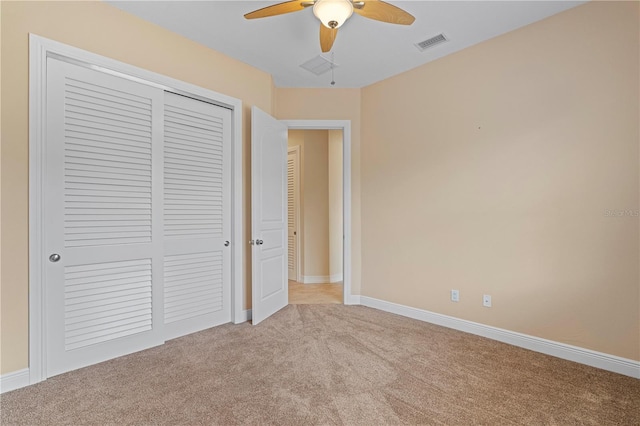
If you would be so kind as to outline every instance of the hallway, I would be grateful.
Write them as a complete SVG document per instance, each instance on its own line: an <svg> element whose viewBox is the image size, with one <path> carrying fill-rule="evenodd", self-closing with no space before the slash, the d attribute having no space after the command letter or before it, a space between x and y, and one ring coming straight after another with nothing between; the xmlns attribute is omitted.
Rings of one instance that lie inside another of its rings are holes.
<svg viewBox="0 0 640 426"><path fill-rule="evenodd" d="M302 284L295 281L288 280L289 304L341 304L343 300L343 287L342 283L324 284Z"/></svg>

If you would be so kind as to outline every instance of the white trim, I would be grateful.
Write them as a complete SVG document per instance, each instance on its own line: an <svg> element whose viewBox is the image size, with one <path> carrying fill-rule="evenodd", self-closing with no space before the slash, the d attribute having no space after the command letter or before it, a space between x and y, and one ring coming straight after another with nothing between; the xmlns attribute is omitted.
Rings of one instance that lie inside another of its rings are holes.
<svg viewBox="0 0 640 426"><path fill-rule="evenodd" d="M24 369L2 375L0 375L0 394L28 386L30 383L30 377L29 368Z"/></svg>
<svg viewBox="0 0 640 426"><path fill-rule="evenodd" d="M349 299L349 302L345 304L354 305L360 305L361 303L361 296L359 295L351 295Z"/></svg>
<svg viewBox="0 0 640 426"><path fill-rule="evenodd" d="M231 110L233 123L232 134L232 198L232 275L231 320L242 318L244 295L244 281L243 256L245 245L242 229L243 222L242 199L242 102L237 99L156 73L35 35L30 33L29 44L29 247L29 369L30 383L37 383L47 378L45 348L46 325L45 316L45 301L43 283L43 260L45 256L43 244L43 167L45 154L46 63L48 55L105 72L216 104Z"/></svg>
<svg viewBox="0 0 640 426"><path fill-rule="evenodd" d="M343 281L343 273L338 273L340 274L317 276L313 276L301 275L299 282L305 284L314 284L335 283Z"/></svg>
<svg viewBox="0 0 640 426"><path fill-rule="evenodd" d="M415 319L485 337L505 343L575 362L640 379L640 362L562 343L486 325L424 310L360 295L360 303L365 306Z"/></svg>
<svg viewBox="0 0 640 426"><path fill-rule="evenodd" d="M29 372L31 385L44 379L46 368L45 364L44 343L45 336L44 305L43 271L44 267L43 239L44 219L40 213L43 209L44 167L45 150L44 141L46 81L46 58L47 52L46 43L41 42L40 38L30 34L29 54L30 58L29 63Z"/></svg>
<svg viewBox="0 0 640 426"><path fill-rule="evenodd" d="M330 281L329 282L330 277L328 275L320 276L312 276L302 275L302 281L299 281L305 284L316 284L329 283Z"/></svg>
<svg viewBox="0 0 640 426"><path fill-rule="evenodd" d="M238 324L249 321L252 319L252 311L251 309L247 309L240 312L240 321L236 322L236 324Z"/></svg>
<svg viewBox="0 0 640 426"><path fill-rule="evenodd" d="M232 243L231 247L232 251L232 276L231 287L232 285L231 304L231 317L234 323L242 322L242 313L244 310L245 290L244 273L245 269L244 256L247 246L247 242L244 236L243 227L244 222L243 201L243 146L242 102L238 100L238 105L234 106L233 115L233 121L232 138L233 142L232 155L233 162L232 169Z"/></svg>
<svg viewBox="0 0 640 426"><path fill-rule="evenodd" d="M343 304L352 304L351 285L352 287L352 223L351 218L352 214L351 203L351 175L352 171L351 160L351 120L280 120L291 129L313 130L322 129L337 129L343 131L343 222L344 236L343 259Z"/></svg>

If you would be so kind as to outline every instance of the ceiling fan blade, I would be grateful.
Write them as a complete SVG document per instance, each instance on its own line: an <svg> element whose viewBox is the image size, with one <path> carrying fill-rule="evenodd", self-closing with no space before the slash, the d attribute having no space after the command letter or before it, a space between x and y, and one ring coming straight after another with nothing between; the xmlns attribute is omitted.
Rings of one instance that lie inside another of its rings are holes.
<svg viewBox="0 0 640 426"><path fill-rule="evenodd" d="M337 35L338 29L336 28L329 28L322 24L320 24L320 43L322 52L329 52L331 49Z"/></svg>
<svg viewBox="0 0 640 426"><path fill-rule="evenodd" d="M246 14L243 16L247 19L253 19L266 17L279 15L298 11L303 9L307 7L309 2L305 2L300 0L293 0L265 7Z"/></svg>
<svg viewBox="0 0 640 426"><path fill-rule="evenodd" d="M410 25L415 21L415 17L402 9L380 0L364 0L361 8L354 7L354 12L364 17L384 22L403 25Z"/></svg>

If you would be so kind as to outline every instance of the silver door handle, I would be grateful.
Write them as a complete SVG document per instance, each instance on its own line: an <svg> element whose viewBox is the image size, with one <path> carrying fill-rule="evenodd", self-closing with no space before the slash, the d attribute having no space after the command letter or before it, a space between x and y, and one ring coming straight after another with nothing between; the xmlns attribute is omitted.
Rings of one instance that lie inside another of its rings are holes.
<svg viewBox="0 0 640 426"><path fill-rule="evenodd" d="M59 261L61 258L62 257L58 254L56 253L49 255L49 260L54 263Z"/></svg>
<svg viewBox="0 0 640 426"><path fill-rule="evenodd" d="M230 245L230 242L229 241L225 241L224 244L225 248L226 247Z"/></svg>
<svg viewBox="0 0 640 426"><path fill-rule="evenodd" d="M256 245L262 245L264 243L263 240L259 239L257 240L256 241Z"/></svg>

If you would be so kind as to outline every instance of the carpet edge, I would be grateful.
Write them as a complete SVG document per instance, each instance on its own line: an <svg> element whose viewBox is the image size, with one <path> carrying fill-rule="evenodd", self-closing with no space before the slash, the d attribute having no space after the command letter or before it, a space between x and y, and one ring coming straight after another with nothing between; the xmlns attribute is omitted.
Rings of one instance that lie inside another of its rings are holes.
<svg viewBox="0 0 640 426"><path fill-rule="evenodd" d="M429 311L365 296L360 296L359 301L361 305L381 310L387 312L477 335L537 352L639 379L640 379L640 362L633 360L533 336L482 324Z"/></svg>

